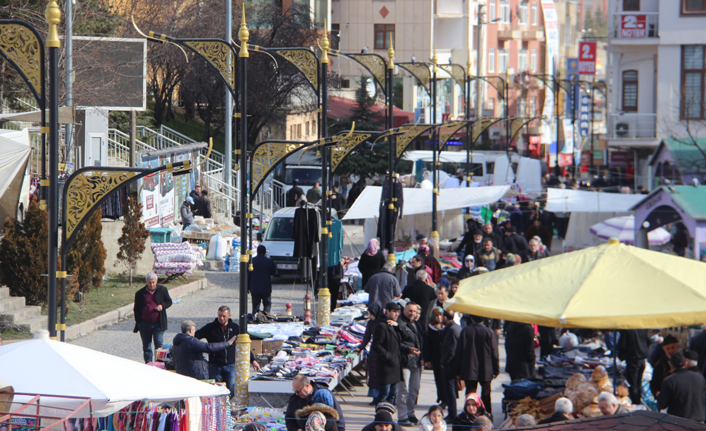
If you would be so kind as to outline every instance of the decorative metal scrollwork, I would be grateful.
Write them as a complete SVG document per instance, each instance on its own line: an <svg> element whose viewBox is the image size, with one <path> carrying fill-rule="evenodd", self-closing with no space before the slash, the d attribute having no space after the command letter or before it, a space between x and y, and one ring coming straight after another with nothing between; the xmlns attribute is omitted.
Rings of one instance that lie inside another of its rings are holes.
<svg viewBox="0 0 706 431"><path fill-rule="evenodd" d="M318 64L318 60L316 56L312 51L305 49L277 49L273 51L283 57L298 69L305 77L309 82L313 89L318 92L319 87Z"/></svg>
<svg viewBox="0 0 706 431"><path fill-rule="evenodd" d="M358 146L372 136L372 133L355 133L351 137L341 140L331 147L331 172L334 173L339 165L346 156Z"/></svg>
<svg viewBox="0 0 706 431"><path fill-rule="evenodd" d="M443 70L447 72L457 83L461 88L463 93L465 93L465 85L464 87L466 73L464 68L460 65L456 64L442 64L438 66Z"/></svg>
<svg viewBox="0 0 706 431"><path fill-rule="evenodd" d="M439 129L439 148L443 148L451 137L455 134L460 130L466 126L466 122L456 122L446 125L445 125Z"/></svg>
<svg viewBox="0 0 706 431"><path fill-rule="evenodd" d="M231 90L235 90L235 59L237 56L230 45L222 41L210 40L186 40L181 42L199 54L217 69ZM228 62L229 56L231 61Z"/></svg>
<svg viewBox="0 0 706 431"><path fill-rule="evenodd" d="M66 216L65 238L71 238L75 230L80 227L80 223L89 212L102 198L140 173L138 172L121 172L96 170L85 172L81 175L76 176L68 183L63 186L67 188Z"/></svg>
<svg viewBox="0 0 706 431"><path fill-rule="evenodd" d="M386 81L386 64L384 59L380 56L376 54L352 54L347 55L362 65L373 75L377 82L381 87L383 92L385 91Z"/></svg>
<svg viewBox="0 0 706 431"><path fill-rule="evenodd" d="M471 142L475 143L476 141L485 130L489 126L497 121L496 119L492 118L487 118L485 119L481 119L474 122L472 128L471 138Z"/></svg>
<svg viewBox="0 0 706 431"><path fill-rule="evenodd" d="M42 53L43 49L41 41L33 31L23 25L15 23L2 23L0 26L0 52L12 63L16 66L23 75L37 97L43 93L42 86L41 71L44 66L42 59Z"/></svg>
<svg viewBox="0 0 706 431"><path fill-rule="evenodd" d="M431 94L430 81L431 83L431 73L427 64L423 63L417 63L413 64L407 63L398 63L399 67L405 70L415 77L422 85L424 87L428 94Z"/></svg>
<svg viewBox="0 0 706 431"><path fill-rule="evenodd" d="M396 145L396 158L399 159L409 144L416 138L431 127L428 125L413 125L411 126L404 126L401 128L402 134L397 136Z"/></svg>
<svg viewBox="0 0 706 431"><path fill-rule="evenodd" d="M255 150L252 157L252 171L251 175L253 187L251 193L254 195L269 172L275 166L286 157L296 151L302 148L305 144L300 142L271 142L258 146Z"/></svg>
<svg viewBox="0 0 706 431"><path fill-rule="evenodd" d="M528 121L528 119L526 118L514 118L511 120L510 127L510 136L513 140L516 135L521 129Z"/></svg>

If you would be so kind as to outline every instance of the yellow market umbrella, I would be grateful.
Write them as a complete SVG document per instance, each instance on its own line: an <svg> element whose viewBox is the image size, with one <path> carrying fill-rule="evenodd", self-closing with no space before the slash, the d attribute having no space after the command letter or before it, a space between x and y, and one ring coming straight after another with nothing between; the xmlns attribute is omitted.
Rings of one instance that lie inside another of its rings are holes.
<svg viewBox="0 0 706 431"><path fill-rule="evenodd" d="M612 238L607 244L563 254L484 274L462 280L457 293L451 301L450 310L492 318L537 324L552 327L610 329L640 329L702 324L706 322L706 264L693 260L621 244Z"/></svg>

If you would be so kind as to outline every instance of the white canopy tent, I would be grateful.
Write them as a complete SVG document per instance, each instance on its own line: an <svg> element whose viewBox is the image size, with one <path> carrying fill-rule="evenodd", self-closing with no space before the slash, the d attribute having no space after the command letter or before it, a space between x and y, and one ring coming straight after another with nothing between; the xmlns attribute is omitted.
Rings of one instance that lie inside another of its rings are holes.
<svg viewBox="0 0 706 431"><path fill-rule="evenodd" d="M230 394L226 388L201 382L195 379L90 349L48 339L48 331L38 332L33 340L0 346L0 380L12 385L16 393L26 393L91 398L93 402L93 415L103 416L113 413L135 401L150 400L159 402L180 400L192 397L207 397ZM65 398L42 403L43 409L77 409L81 402ZM28 397L16 395L14 403L28 402ZM79 412L78 417L89 417L88 409L84 408Z"/></svg>
<svg viewBox="0 0 706 431"><path fill-rule="evenodd" d="M4 222L7 217L14 219L17 217L19 203L23 202L25 210L29 203L29 175L27 175L27 166L31 151L28 129L18 131L0 129L0 163L0 227L4 226Z"/></svg>
<svg viewBox="0 0 706 431"><path fill-rule="evenodd" d="M490 204L499 201L509 190L510 186L490 186L481 187L441 189L437 202L438 211L443 211ZM343 218L345 220L375 218L379 216L379 209L381 198L382 187L376 186L367 186L359 196ZM432 209L432 190L404 188L403 193L404 200L402 216L431 213Z"/></svg>
<svg viewBox="0 0 706 431"><path fill-rule="evenodd" d="M562 189L549 188L545 210L553 212L581 212L598 213L603 212L608 213L627 212L635 205L644 199L644 195L622 194Z"/></svg>

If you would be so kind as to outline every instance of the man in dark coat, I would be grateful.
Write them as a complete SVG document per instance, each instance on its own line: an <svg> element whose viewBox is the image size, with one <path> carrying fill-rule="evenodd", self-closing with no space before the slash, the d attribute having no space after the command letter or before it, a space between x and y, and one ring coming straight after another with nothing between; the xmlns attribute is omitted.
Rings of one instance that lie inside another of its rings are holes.
<svg viewBox="0 0 706 431"><path fill-rule="evenodd" d="M505 343L506 357L506 371L510 376L512 381L520 379L529 379L534 377L534 370L536 357L535 352L535 343L534 339L535 333L533 325L524 323L514 322L507 321L505 327L505 333L506 339Z"/></svg>
<svg viewBox="0 0 706 431"><path fill-rule="evenodd" d="M235 342L237 335L234 335L226 341L215 343L208 343L201 341L194 336L196 332L196 326L194 322L190 320L184 320L181 325L181 332L175 336L173 342L172 355L176 371L179 374L191 377L200 380L204 380L209 378L208 365L203 356L203 352L211 354L215 352L225 350Z"/></svg>
<svg viewBox="0 0 706 431"><path fill-rule="evenodd" d="M303 191L298 185L298 181L294 180L292 184L292 188L288 190L285 197L286 201L286 207L292 207L296 206L296 203L299 198L304 195Z"/></svg>
<svg viewBox="0 0 706 431"><path fill-rule="evenodd" d="M233 337L237 337L239 333L239 325L231 320L231 311L228 306L224 305L218 308L217 317L214 321L207 324L195 332L194 337L198 340L205 338L211 344L227 341ZM231 398L234 394L235 374L235 358L236 360L235 344L231 344L225 349L209 353L208 365L209 377L217 382L225 382L227 387L231 393ZM251 351L251 356L250 360L255 370L259 370L260 367Z"/></svg>
<svg viewBox="0 0 706 431"><path fill-rule="evenodd" d="M309 378L303 375L296 375L292 382L292 387L294 394L290 396L285 413L285 420L287 431L304 431L306 428L307 417L296 418L296 412L315 403L314 398L315 394L320 391L325 391L330 392L326 387L310 380ZM333 399L333 407L338 413L339 418L337 423L339 431L345 431L345 420L340 406L336 399L331 395L330 399Z"/></svg>
<svg viewBox="0 0 706 431"><path fill-rule="evenodd" d="M535 239L531 239L529 242L529 249L523 251L519 254L522 260L522 263L526 263L547 257L547 253L540 250L539 242Z"/></svg>
<svg viewBox="0 0 706 431"><path fill-rule="evenodd" d="M662 383L671 373L671 368L669 364L670 357L679 350L678 339L671 334L664 337L663 342L659 345L654 346L648 358L649 361L653 369L653 375L650 384L650 389L653 395L657 398L661 389Z"/></svg>
<svg viewBox="0 0 706 431"><path fill-rule="evenodd" d="M486 223L483 228L484 236L486 238L490 238L493 243L494 247L501 250L504 250L504 242L502 237L500 233L495 231L491 223Z"/></svg>
<svg viewBox="0 0 706 431"><path fill-rule="evenodd" d="M211 202L208 196L208 190L202 190L200 203L197 212L194 213L205 218L212 218Z"/></svg>
<svg viewBox="0 0 706 431"><path fill-rule="evenodd" d="M443 350L441 358L441 364L444 381L444 395L448 410L447 420L454 420L458 415L456 402L458 395L456 387L456 377L458 374L459 344L461 331L461 327L454 321L455 312L446 310L443 312L444 334L444 339Z"/></svg>
<svg viewBox="0 0 706 431"><path fill-rule="evenodd" d="M267 251L264 245L257 246L257 255L252 258L253 269L248 277L249 287L248 291L252 298L253 314L260 310L261 302L265 312L269 313L271 309L271 304L272 284L271 277L277 275L276 265L272 259L267 256Z"/></svg>
<svg viewBox="0 0 706 431"><path fill-rule="evenodd" d="M481 398L488 412L492 414L491 391L491 382L499 373L499 363L498 342L494 332L483 324L485 319L481 316L471 316L471 324L464 328L461 333L460 358L458 364L460 378L465 381L466 389L466 394L476 392L479 383L482 389Z"/></svg>
<svg viewBox="0 0 706 431"><path fill-rule="evenodd" d="M642 394L642 378L645 368L645 360L648 356L650 341L648 330L644 329L637 329L633 330L623 330L618 333L620 334L617 346L619 359L626 361L626 379L629 385L629 393L632 403L636 405L641 404Z"/></svg>
<svg viewBox="0 0 706 431"><path fill-rule="evenodd" d="M134 316L136 323L133 332L135 333L139 332L141 337L143 349L143 356L145 363L151 362L153 358L152 341L154 341L154 346L155 350L161 348L163 344L163 336L168 327L166 309L172 305L172 301L166 287L162 285L157 285L157 277L153 272L146 275L146 286L139 290L135 293L134 308Z"/></svg>
<svg viewBox="0 0 706 431"><path fill-rule="evenodd" d="M419 307L416 303L409 301L397 321L400 334L402 351L406 351L410 353L402 353L401 362L403 379L397 385L397 391L398 421L402 424L416 424L418 421L414 412L417 402L421 381L421 365L422 333L414 321L417 315Z"/></svg>
<svg viewBox="0 0 706 431"><path fill-rule="evenodd" d="M371 348L377 355L376 369L378 374L379 395L375 403L385 401L395 404L397 388L397 383L402 380L401 357L402 352L401 335L398 326L397 320L400 314L401 307L398 303L390 302L385 305L385 313L387 322L380 322L376 327ZM411 353L410 350L404 353Z"/></svg>
<svg viewBox="0 0 706 431"><path fill-rule="evenodd" d="M660 392L657 398L657 406L659 410L667 409L668 414L700 422L703 422L706 417L706 381L702 375L696 372L690 371L685 367L686 363L684 356L681 352L675 352L669 359L670 364L674 370L673 374L665 379L662 384Z"/></svg>
<svg viewBox="0 0 706 431"><path fill-rule="evenodd" d="M393 273L394 269L389 263L385 263L381 271L378 273L372 276L365 286L365 290L369 295L369 299L368 304L378 303L383 306L388 303L401 296L401 292L398 280Z"/></svg>
<svg viewBox="0 0 706 431"><path fill-rule="evenodd" d="M412 302L419 304L422 308L422 316L427 316L429 312L429 306L436 298L436 294L433 288L428 284L429 274L424 269L416 270L413 281L407 284L407 285L402 292L402 299L408 299Z"/></svg>
<svg viewBox="0 0 706 431"><path fill-rule="evenodd" d="M505 250L513 254L519 254L529 248L527 241L525 238L518 234L516 229L513 225L505 231L505 238L504 240Z"/></svg>
<svg viewBox="0 0 706 431"><path fill-rule="evenodd" d="M463 254L463 256L470 255L474 255L482 249L482 244L483 232L477 229L474 231L469 231L465 233L462 240L455 250L457 254Z"/></svg>

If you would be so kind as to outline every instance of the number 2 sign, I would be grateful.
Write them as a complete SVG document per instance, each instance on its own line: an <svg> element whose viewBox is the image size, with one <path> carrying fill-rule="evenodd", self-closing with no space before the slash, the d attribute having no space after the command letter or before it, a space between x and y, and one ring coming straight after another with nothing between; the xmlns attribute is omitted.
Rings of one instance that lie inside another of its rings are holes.
<svg viewBox="0 0 706 431"><path fill-rule="evenodd" d="M579 41L578 70L579 75L595 75L596 57L596 53L597 43L594 41Z"/></svg>
<svg viewBox="0 0 706 431"><path fill-rule="evenodd" d="M622 38L643 38L647 37L647 22L646 15L622 15L621 19L620 36Z"/></svg>

